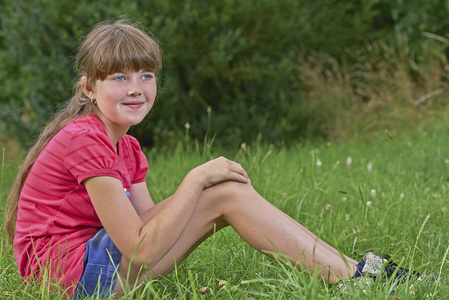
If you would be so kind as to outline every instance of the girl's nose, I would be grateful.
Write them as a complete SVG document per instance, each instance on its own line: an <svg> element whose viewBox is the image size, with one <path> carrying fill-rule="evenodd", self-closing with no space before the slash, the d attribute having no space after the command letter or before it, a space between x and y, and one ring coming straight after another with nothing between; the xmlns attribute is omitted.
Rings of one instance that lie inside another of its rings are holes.
<svg viewBox="0 0 449 300"><path fill-rule="evenodd" d="M142 93L141 89L140 89L136 87L133 87L135 88L131 88L128 92L128 95L131 96L141 96L142 94Z"/></svg>

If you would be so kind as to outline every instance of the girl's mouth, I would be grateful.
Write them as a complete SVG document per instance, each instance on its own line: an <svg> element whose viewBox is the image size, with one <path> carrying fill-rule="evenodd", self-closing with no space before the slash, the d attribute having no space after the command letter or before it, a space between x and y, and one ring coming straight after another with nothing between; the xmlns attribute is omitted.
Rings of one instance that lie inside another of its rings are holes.
<svg viewBox="0 0 449 300"><path fill-rule="evenodd" d="M144 104L144 102L139 101L137 102L128 102L121 104L125 106L133 109L137 109L143 106Z"/></svg>

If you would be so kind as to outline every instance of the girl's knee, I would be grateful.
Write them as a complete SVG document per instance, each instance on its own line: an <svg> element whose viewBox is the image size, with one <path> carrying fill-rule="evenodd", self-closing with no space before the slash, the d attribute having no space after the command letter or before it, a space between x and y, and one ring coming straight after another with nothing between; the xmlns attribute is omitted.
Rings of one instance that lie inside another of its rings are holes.
<svg viewBox="0 0 449 300"><path fill-rule="evenodd" d="M250 199L251 198L251 194L256 193L252 186L249 184L245 184L233 181L228 181L213 186L203 191L203 200L212 205L213 208L223 211L234 207L238 207L241 203Z"/></svg>

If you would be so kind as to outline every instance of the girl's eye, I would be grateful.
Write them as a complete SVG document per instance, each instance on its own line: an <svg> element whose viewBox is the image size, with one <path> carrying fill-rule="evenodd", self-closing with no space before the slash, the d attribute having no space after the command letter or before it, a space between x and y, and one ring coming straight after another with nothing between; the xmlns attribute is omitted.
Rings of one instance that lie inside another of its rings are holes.
<svg viewBox="0 0 449 300"><path fill-rule="evenodd" d="M114 76L116 77L112 78L116 81L124 81L125 79L126 78L122 75L118 76Z"/></svg>
<svg viewBox="0 0 449 300"><path fill-rule="evenodd" d="M153 74L149 73L148 74L144 74L142 75L142 79L147 80L149 80L153 78L154 77Z"/></svg>

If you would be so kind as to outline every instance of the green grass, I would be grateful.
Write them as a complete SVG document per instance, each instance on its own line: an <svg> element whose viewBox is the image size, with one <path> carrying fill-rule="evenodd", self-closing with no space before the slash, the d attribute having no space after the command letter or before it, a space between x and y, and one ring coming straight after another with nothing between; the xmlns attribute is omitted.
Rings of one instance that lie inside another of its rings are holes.
<svg viewBox="0 0 449 300"><path fill-rule="evenodd" d="M300 144L296 147L266 146L257 142L225 155L229 158L238 160L247 170L255 187L265 198L300 222L321 238L342 252L358 260L368 251L378 254L389 254L402 266L416 270L440 275L444 284L426 291L416 289L416 283L410 282L394 287L377 284L371 289L360 288L347 293L337 291L306 272L301 272L281 262L267 258L247 245L229 228L218 233L205 242L176 270L160 281L148 283L142 290L130 292L124 298L132 297L151 299L243 299L247 298L292 299L406 299L412 298L411 289L412 283L416 298L449 299L447 263L449 235L447 231L449 192L449 174L447 144L449 129L436 127L418 131L406 137L389 137L383 134L369 142L361 143L336 143L320 142ZM209 158L224 154L221 150L207 147L202 150L187 149L184 144L170 152L153 150L148 156L150 165L148 183L153 199L157 202L172 194L184 176L190 169ZM8 251L3 237L0 249L0 298L23 299L60 299L60 294L38 286L26 286L21 282L12 253ZM1 196L4 200L15 170L15 163L2 162ZM209 287L205 295L198 293L201 287ZM227 280L226 287L218 287L221 280ZM350 167L346 164L349 156L352 160Z"/></svg>

